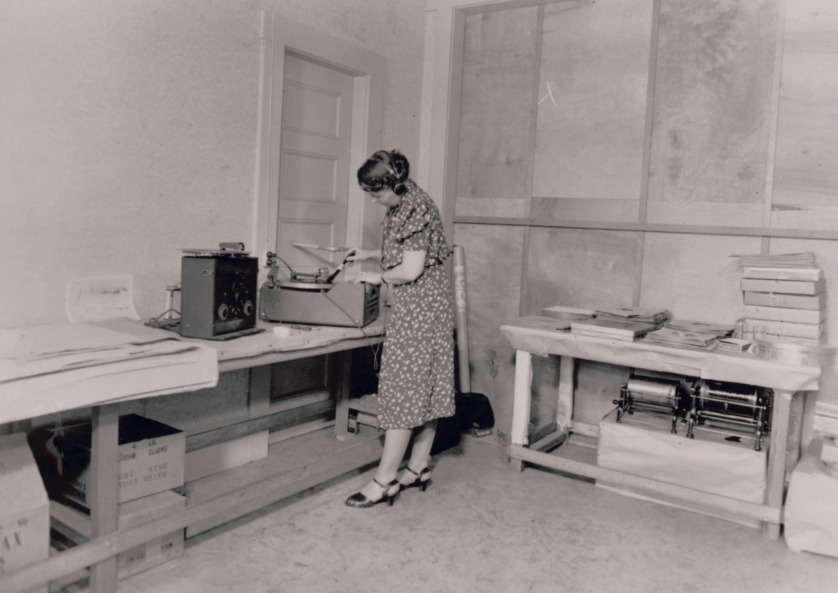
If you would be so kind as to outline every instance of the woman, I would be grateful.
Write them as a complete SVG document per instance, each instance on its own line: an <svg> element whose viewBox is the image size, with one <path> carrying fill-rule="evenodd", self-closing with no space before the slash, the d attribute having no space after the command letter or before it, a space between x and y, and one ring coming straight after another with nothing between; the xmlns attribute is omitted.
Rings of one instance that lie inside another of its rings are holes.
<svg viewBox="0 0 838 593"><path fill-rule="evenodd" d="M439 418L454 415L454 312L452 287L444 262L451 252L446 242L438 209L428 195L409 178L409 162L399 151L376 151L358 171L359 184L374 200L388 208L384 219L383 242L381 251L357 248L348 252L347 261L380 260L381 272L361 272L358 281L389 285L392 311L386 327L379 381L379 403L378 426L385 431L383 454L373 480L345 501L348 506L368 507L382 501L393 504L396 495L404 488L420 486L424 492L430 480L429 460ZM414 438L407 466L399 475L398 471L414 432Z"/></svg>

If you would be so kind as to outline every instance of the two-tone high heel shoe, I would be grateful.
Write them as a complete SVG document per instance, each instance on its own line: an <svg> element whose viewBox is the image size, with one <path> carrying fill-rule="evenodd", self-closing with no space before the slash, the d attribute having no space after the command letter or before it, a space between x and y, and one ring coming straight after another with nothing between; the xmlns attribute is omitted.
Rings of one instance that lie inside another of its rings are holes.
<svg viewBox="0 0 838 593"><path fill-rule="evenodd" d="M401 489L404 490L413 487L420 487L423 492L427 489L431 479L431 471L429 467L426 467L418 472L415 471L408 466L405 466L405 471L413 474L414 478L411 482L405 483L400 482Z"/></svg>
<svg viewBox="0 0 838 593"><path fill-rule="evenodd" d="M373 478L373 482L382 489L381 496L376 499L371 499L361 492L357 492L346 499L345 504L348 506L358 508L367 508L385 500L389 506L393 505L396 497L401 490L401 486L399 480L395 479L386 485L379 482L377 479Z"/></svg>

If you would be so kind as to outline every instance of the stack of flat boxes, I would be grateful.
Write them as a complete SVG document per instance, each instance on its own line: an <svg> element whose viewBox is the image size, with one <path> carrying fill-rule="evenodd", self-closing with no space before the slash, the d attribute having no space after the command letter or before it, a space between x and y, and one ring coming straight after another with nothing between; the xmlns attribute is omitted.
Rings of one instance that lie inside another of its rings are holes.
<svg viewBox="0 0 838 593"><path fill-rule="evenodd" d="M741 283L744 302L745 337L791 338L795 341L803 341L817 343L823 341L825 324L825 283L821 269L814 267L795 267L781 268L752 266L743 268Z"/></svg>

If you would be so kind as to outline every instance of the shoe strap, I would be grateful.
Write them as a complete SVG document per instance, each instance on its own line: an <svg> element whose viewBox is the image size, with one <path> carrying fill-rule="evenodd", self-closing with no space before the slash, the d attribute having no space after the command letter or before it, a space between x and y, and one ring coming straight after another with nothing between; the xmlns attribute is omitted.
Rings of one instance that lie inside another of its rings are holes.
<svg viewBox="0 0 838 593"><path fill-rule="evenodd" d="M371 480L380 487L386 492L387 491L399 482L396 478L388 484L386 485L379 482L375 477Z"/></svg>
<svg viewBox="0 0 838 593"><path fill-rule="evenodd" d="M414 475L418 478L425 474L430 472L430 468L426 467L419 472L417 472L412 469L408 466L405 466L405 470L409 471L410 473Z"/></svg>

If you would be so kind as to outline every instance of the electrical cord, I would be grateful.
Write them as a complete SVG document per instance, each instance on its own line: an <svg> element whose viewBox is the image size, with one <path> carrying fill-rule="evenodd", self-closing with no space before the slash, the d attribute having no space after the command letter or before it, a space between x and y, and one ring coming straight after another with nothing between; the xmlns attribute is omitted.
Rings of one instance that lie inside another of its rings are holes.
<svg viewBox="0 0 838 593"><path fill-rule="evenodd" d="M360 322L356 321L351 314L332 298L328 294L327 290L324 294L325 298L330 302L345 316L352 322L353 326L361 332L365 339L369 339L370 335L364 330ZM380 343L376 343L369 346L373 354L373 364L376 371L378 370L378 354Z"/></svg>

